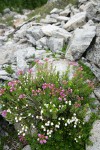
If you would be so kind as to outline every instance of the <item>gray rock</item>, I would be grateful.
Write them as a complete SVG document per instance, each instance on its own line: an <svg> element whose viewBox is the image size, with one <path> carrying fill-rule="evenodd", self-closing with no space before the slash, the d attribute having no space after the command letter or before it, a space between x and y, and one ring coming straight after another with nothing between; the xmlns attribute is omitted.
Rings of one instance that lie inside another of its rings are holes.
<svg viewBox="0 0 100 150"><path fill-rule="evenodd" d="M84 3L88 1L89 0L78 0L79 3Z"/></svg>
<svg viewBox="0 0 100 150"><path fill-rule="evenodd" d="M62 16L58 16L56 19L59 21L67 21L71 18L63 16Z"/></svg>
<svg viewBox="0 0 100 150"><path fill-rule="evenodd" d="M92 45L92 47L87 53L86 57L91 63L96 64L100 69L100 24L97 25L96 34L96 42L95 42L93 47Z"/></svg>
<svg viewBox="0 0 100 150"><path fill-rule="evenodd" d="M38 40L43 37L43 33L41 31L41 26L32 26L34 27L30 27L26 32L32 36L35 40Z"/></svg>
<svg viewBox="0 0 100 150"><path fill-rule="evenodd" d="M47 45L47 38L45 37L41 38L40 40L36 41L36 46L41 45L41 48L45 48Z"/></svg>
<svg viewBox="0 0 100 150"><path fill-rule="evenodd" d="M92 19L96 17L99 12L100 14L100 2L98 3L97 4L95 0L95 2L91 1L87 3L86 4L84 8L84 11L86 11L88 19ZM99 4L99 8L98 6Z"/></svg>
<svg viewBox="0 0 100 150"><path fill-rule="evenodd" d="M55 8L49 13L52 14L58 14L63 10L57 9L59 8Z"/></svg>
<svg viewBox="0 0 100 150"><path fill-rule="evenodd" d="M48 40L47 44L48 48L53 52L57 52L61 51L64 45L64 39L62 38L56 38L52 37Z"/></svg>
<svg viewBox="0 0 100 150"><path fill-rule="evenodd" d="M36 45L36 41L30 34L26 34L27 40L28 42L35 46Z"/></svg>
<svg viewBox="0 0 100 150"><path fill-rule="evenodd" d="M31 149L30 145L28 145L26 146L21 150L31 150Z"/></svg>
<svg viewBox="0 0 100 150"><path fill-rule="evenodd" d="M65 29L69 31L73 30L79 27L80 27L85 24L86 18L86 12L80 12L82 13L78 13L71 17L71 18L64 26Z"/></svg>
<svg viewBox="0 0 100 150"><path fill-rule="evenodd" d="M57 20L53 18L50 17L50 15L47 15L45 19L41 19L40 22L40 23L49 24L57 23Z"/></svg>
<svg viewBox="0 0 100 150"><path fill-rule="evenodd" d="M74 32L73 38L72 38L66 51L66 55L65 57L70 60L72 61L80 59L80 58L82 55L87 49L90 45L96 33L96 27L94 26L89 26L88 24L86 25L81 29L76 29Z"/></svg>
<svg viewBox="0 0 100 150"><path fill-rule="evenodd" d="M44 26L41 28L41 32L42 31L44 35L49 36L55 37L58 38L65 38L63 39L67 42L71 36L71 33L70 33L65 30L54 25L46 25L48 26Z"/></svg>
<svg viewBox="0 0 100 150"><path fill-rule="evenodd" d="M94 93L99 101L100 99L100 88L96 88L94 91Z"/></svg>
<svg viewBox="0 0 100 150"><path fill-rule="evenodd" d="M86 150L100 150L100 120L98 120L93 124L93 128L91 132L92 136L91 134L90 140L94 143L93 144L92 146L88 146L87 145Z"/></svg>
<svg viewBox="0 0 100 150"><path fill-rule="evenodd" d="M3 14L11 13L9 12L11 11L10 8L6 8L3 10Z"/></svg>
<svg viewBox="0 0 100 150"><path fill-rule="evenodd" d="M60 15L63 16L68 16L71 12L71 10L69 9L65 9L64 11L60 12Z"/></svg>

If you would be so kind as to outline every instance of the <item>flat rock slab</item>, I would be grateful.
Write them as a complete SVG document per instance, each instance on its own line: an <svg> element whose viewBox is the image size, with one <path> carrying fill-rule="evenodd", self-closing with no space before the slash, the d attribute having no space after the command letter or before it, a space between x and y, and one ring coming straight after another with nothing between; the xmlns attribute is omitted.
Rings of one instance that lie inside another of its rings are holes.
<svg viewBox="0 0 100 150"><path fill-rule="evenodd" d="M64 28L68 31L70 31L82 26L83 25L85 24L86 16L86 12L80 12L82 13L78 13L71 17L71 18L64 26Z"/></svg>
<svg viewBox="0 0 100 150"><path fill-rule="evenodd" d="M70 42L66 51L66 56L65 56L67 59L72 61L79 60L84 52L85 52L90 45L92 41L95 36L96 32L96 27L94 26L85 25L82 29L79 29L79 28L74 31L74 34L72 40L71 38L71 42Z"/></svg>
<svg viewBox="0 0 100 150"><path fill-rule="evenodd" d="M92 136L91 135L90 139L93 143L93 146L87 146L86 150L100 150L100 120L98 120L94 123L93 127L92 132L91 130Z"/></svg>

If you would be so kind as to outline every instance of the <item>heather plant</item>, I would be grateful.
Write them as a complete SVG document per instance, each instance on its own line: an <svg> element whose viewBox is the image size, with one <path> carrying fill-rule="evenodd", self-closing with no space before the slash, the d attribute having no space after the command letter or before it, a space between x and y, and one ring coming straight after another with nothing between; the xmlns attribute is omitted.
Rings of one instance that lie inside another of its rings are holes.
<svg viewBox="0 0 100 150"><path fill-rule="evenodd" d="M69 69L61 76L58 71L56 74L55 69L46 58L45 62L39 60L35 61L36 65L35 66L37 70L35 76L33 76L34 72L31 68L25 74L21 69L18 73L18 79L8 82L4 86L0 88L0 103L2 106L2 110L1 115L7 119L10 123L14 124L18 124L19 128L17 130L19 138L21 142L27 141L31 146L32 150L62 150L85 150L85 146L89 141L90 132L93 123L96 118L95 114L91 112L90 118L87 120L85 119L87 114L88 109L92 107L92 102L93 104L94 99L89 96L92 92L94 88L94 83L87 78L86 74L83 70L83 68L76 63L71 63L68 65L73 65L75 71L72 79L69 79Z"/></svg>

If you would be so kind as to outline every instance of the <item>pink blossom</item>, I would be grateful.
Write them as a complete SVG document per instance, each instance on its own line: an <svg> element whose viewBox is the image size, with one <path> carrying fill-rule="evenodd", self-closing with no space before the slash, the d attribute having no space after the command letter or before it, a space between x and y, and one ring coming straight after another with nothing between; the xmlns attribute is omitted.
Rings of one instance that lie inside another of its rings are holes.
<svg viewBox="0 0 100 150"><path fill-rule="evenodd" d="M41 134L38 134L39 139L41 136Z"/></svg>
<svg viewBox="0 0 100 150"><path fill-rule="evenodd" d="M0 96L4 94L5 90L6 89L1 88L0 91Z"/></svg>
<svg viewBox="0 0 100 150"><path fill-rule="evenodd" d="M40 144L43 144L44 143L43 140L40 140Z"/></svg>
<svg viewBox="0 0 100 150"><path fill-rule="evenodd" d="M12 87L10 88L10 92L12 92L16 90L16 88Z"/></svg>
<svg viewBox="0 0 100 150"><path fill-rule="evenodd" d="M19 99L22 99L26 97L26 95L25 94L21 94L20 96L19 94Z"/></svg>
<svg viewBox="0 0 100 150"><path fill-rule="evenodd" d="M45 139L48 139L48 136L45 136Z"/></svg>
<svg viewBox="0 0 100 150"><path fill-rule="evenodd" d="M32 69L32 68L28 70L28 74L29 72L31 74L33 70Z"/></svg>
<svg viewBox="0 0 100 150"><path fill-rule="evenodd" d="M19 75L23 75L25 73L21 70L18 70L17 74Z"/></svg>
<svg viewBox="0 0 100 150"><path fill-rule="evenodd" d="M44 139L43 142L44 143L48 142Z"/></svg>
<svg viewBox="0 0 100 150"><path fill-rule="evenodd" d="M60 97L57 99L60 101L62 101L62 98Z"/></svg>
<svg viewBox="0 0 100 150"><path fill-rule="evenodd" d="M7 110L3 110L1 113L2 116L5 117L6 117L7 113Z"/></svg>
<svg viewBox="0 0 100 150"><path fill-rule="evenodd" d="M46 58L45 57L45 61L48 61L50 59Z"/></svg>

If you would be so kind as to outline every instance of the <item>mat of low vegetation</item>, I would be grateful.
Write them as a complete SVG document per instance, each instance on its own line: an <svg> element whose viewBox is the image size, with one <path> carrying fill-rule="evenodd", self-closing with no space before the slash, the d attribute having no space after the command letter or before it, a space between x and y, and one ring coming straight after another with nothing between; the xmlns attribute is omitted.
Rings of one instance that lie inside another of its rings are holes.
<svg viewBox="0 0 100 150"><path fill-rule="evenodd" d="M86 118L88 110L92 108L94 99L90 97L90 95L94 88L94 83L87 77L86 73L81 66L75 64L75 71L72 79L69 80L68 74L69 70L68 70L61 76L58 71L56 74L51 64L47 62L42 63L41 61L36 61L36 71L37 69L36 77L33 77L32 69L28 70L25 74L21 69L18 73L18 79L8 82L2 87L0 89L0 105L2 105L2 110L1 115L12 124L18 125L17 131L20 142L25 143L25 142L31 145L32 150L52 150L67 150L85 150L85 146L90 143L89 138L91 129L93 123L96 118L95 114L91 112L87 120Z"/></svg>

